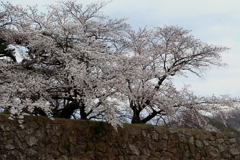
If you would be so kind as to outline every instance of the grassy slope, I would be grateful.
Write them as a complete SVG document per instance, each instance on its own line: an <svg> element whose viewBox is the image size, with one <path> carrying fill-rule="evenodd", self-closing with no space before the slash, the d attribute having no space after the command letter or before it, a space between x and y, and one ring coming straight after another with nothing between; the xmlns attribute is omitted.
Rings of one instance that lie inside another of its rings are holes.
<svg viewBox="0 0 240 160"><path fill-rule="evenodd" d="M240 145L240 132L229 125L227 123L226 127L222 122L212 119L209 118L209 120L210 124L217 128L218 129L220 130L218 131L225 132L234 132L234 133L236 136L237 143Z"/></svg>

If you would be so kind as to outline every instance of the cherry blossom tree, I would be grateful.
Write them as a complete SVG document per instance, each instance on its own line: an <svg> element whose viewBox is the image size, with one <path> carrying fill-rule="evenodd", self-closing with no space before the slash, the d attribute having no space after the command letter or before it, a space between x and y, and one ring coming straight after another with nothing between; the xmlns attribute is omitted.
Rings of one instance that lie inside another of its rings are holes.
<svg viewBox="0 0 240 160"><path fill-rule="evenodd" d="M111 123L115 128L125 120L130 119L132 123L146 123L150 121L156 121L164 117L168 122L173 121L184 123L181 116L182 113L190 113L194 118L193 120L203 128L212 129L201 115L205 113L218 114L224 119L227 115L224 111L226 107L235 109L235 104L238 100L227 95L206 97L196 96L186 86L179 90L174 87L172 76L186 76L187 72L191 72L201 77L203 72L213 66L226 66L221 60L220 53L228 50L228 48L204 43L190 35L189 30L174 26L157 27L150 30L142 29L135 31L124 21L127 19L112 19L102 13L102 8L108 3L104 2L94 3L84 6L73 1L67 1L52 5L46 6L47 13L40 13L35 5L24 8L19 5L15 6L9 3L2 3L1 16L1 29L0 36L9 44L16 47L24 47L21 53L22 61L13 63L6 59L1 59L0 79L1 95L0 107L9 110L12 116L17 115L21 119L25 114L36 115L46 115L50 117L85 119L100 119Z"/></svg>
<svg viewBox="0 0 240 160"><path fill-rule="evenodd" d="M203 128L208 124L201 114L202 113L211 113L220 114L223 119L226 115L224 111L226 107L234 108L239 99L224 95L219 97L211 96L213 97L196 96L185 87L178 92L172 83L172 76L186 76L186 71L191 72L200 77L202 77L202 73L211 67L215 66L219 67L227 65L221 61L220 53L225 52L229 48L218 46L210 45L202 42L188 33L191 31L175 26L166 26L161 28L157 27L151 30L141 29L137 32L133 30L128 32L129 33L125 40L128 45L128 51L127 58L123 60L124 71L125 85L120 87L120 92L126 96L128 100L128 104L132 111L131 123L145 123L155 118L165 116L169 117L175 121L182 122L180 115L187 111L194 117L194 121Z"/></svg>
<svg viewBox="0 0 240 160"><path fill-rule="evenodd" d="M14 62L16 62L16 58L14 54L14 49L11 49L8 47L10 44L6 42L7 41L2 38L0 38L0 57L8 58L9 59ZM10 23L6 21L6 13L5 15L2 11L0 14L0 20L1 18L0 25L0 33L4 27L5 28L6 25Z"/></svg>
<svg viewBox="0 0 240 160"><path fill-rule="evenodd" d="M124 34L129 25L125 23L125 19L111 19L99 12L106 4L105 2L101 3L91 4L85 7L70 1L66 2L60 2L59 5L47 5L48 13L39 13L36 6L29 6L26 10L20 6L14 6L8 3L3 5L4 12L8 14L6 17L15 17L15 22L10 21L1 36L8 40L12 45L20 45L26 47L27 53L22 54L23 59L21 63L14 64L11 66L6 64L2 66L3 75L15 80L15 83L4 83L4 92L2 107L10 107L13 114L18 113L54 116L66 118L70 118L78 113L81 119L85 119L98 118L101 114L103 119L111 123L115 126L118 124L114 110L117 103L111 96L118 96L114 87L118 74L114 68L115 63L118 56L119 50L115 47L111 49L111 46L116 46L115 44Z"/></svg>

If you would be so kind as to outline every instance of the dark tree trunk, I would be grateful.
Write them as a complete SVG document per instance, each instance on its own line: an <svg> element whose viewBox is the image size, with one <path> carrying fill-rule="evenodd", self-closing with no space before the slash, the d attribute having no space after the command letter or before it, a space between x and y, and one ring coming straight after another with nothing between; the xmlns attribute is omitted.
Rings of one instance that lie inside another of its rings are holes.
<svg viewBox="0 0 240 160"><path fill-rule="evenodd" d="M61 118L65 118L70 119L73 114L75 110L79 108L79 103L77 102L73 102L71 103L70 103L63 108L62 111L59 116Z"/></svg>
<svg viewBox="0 0 240 160"><path fill-rule="evenodd" d="M142 108L138 106L132 101L130 103L130 107L131 107L133 111L133 115L131 123L133 124L134 123L141 123L140 114L140 113L142 110Z"/></svg>
<svg viewBox="0 0 240 160"><path fill-rule="evenodd" d="M144 124L146 123L153 118L162 111L162 110L158 112L154 111L146 117L142 119L140 119L140 112L148 105L150 105L150 101L148 100L146 100L145 105L139 106L141 105L134 103L132 100L130 103L130 107L131 107L133 111L133 115L131 123L144 123Z"/></svg>
<svg viewBox="0 0 240 160"><path fill-rule="evenodd" d="M37 116L46 116L46 114L43 110L39 108L35 108L33 112L34 115Z"/></svg>
<svg viewBox="0 0 240 160"><path fill-rule="evenodd" d="M80 113L81 119L87 120L85 119L87 119L87 115L85 111L85 105L83 103L80 107Z"/></svg>
<svg viewBox="0 0 240 160"><path fill-rule="evenodd" d="M133 124L134 123L141 123L140 114L141 111L137 109L134 109L133 111L133 115L131 123Z"/></svg>

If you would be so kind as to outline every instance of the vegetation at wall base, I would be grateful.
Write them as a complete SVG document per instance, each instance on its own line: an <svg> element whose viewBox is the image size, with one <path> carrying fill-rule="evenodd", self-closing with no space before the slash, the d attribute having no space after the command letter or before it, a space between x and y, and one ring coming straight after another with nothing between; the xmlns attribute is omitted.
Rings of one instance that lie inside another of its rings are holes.
<svg viewBox="0 0 240 160"><path fill-rule="evenodd" d="M215 127L221 132L233 132L235 134L237 143L240 145L240 131L237 130L233 128L234 127L227 124L225 126L224 123L221 122L213 119L209 118L209 121L211 125Z"/></svg>

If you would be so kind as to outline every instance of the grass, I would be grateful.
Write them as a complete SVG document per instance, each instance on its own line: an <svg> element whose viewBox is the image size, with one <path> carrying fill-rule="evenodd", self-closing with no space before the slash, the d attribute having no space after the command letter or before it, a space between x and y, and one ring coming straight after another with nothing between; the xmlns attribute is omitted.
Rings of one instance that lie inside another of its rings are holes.
<svg viewBox="0 0 240 160"><path fill-rule="evenodd" d="M191 143L190 141L185 142L187 143L188 147L190 147Z"/></svg>
<svg viewBox="0 0 240 160"><path fill-rule="evenodd" d="M189 159L194 159L194 157L191 153L188 158Z"/></svg>
<svg viewBox="0 0 240 160"><path fill-rule="evenodd" d="M94 130L95 135L99 135L104 129L104 127L103 122L100 122L100 123L90 127Z"/></svg>
<svg viewBox="0 0 240 160"><path fill-rule="evenodd" d="M232 127L228 125L225 126L222 122L215 120L209 118L209 120L210 124L218 129L219 129L220 132L225 132L223 133L228 132L233 132L235 134L236 138L238 144L240 144L240 132L235 129Z"/></svg>
<svg viewBox="0 0 240 160"><path fill-rule="evenodd" d="M125 124L135 125L148 126L156 126L158 125L154 125L145 123L133 123L135 124L127 123L122 123Z"/></svg>
<svg viewBox="0 0 240 160"><path fill-rule="evenodd" d="M57 151L61 154L59 155L64 155L64 153L59 150Z"/></svg>
<svg viewBox="0 0 240 160"><path fill-rule="evenodd" d="M69 152L70 152L70 144L64 144L63 147L65 149Z"/></svg>

